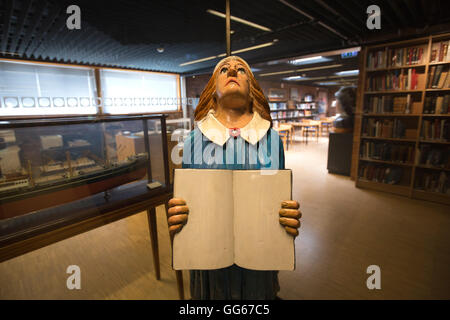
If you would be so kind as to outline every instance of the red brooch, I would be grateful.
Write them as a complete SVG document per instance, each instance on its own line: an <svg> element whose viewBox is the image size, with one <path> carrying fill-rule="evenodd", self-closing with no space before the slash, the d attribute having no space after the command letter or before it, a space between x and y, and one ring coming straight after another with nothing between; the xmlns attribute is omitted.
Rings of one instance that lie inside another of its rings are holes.
<svg viewBox="0 0 450 320"><path fill-rule="evenodd" d="M229 131L230 136L234 137L238 137L240 134L240 129L238 128L230 128Z"/></svg>

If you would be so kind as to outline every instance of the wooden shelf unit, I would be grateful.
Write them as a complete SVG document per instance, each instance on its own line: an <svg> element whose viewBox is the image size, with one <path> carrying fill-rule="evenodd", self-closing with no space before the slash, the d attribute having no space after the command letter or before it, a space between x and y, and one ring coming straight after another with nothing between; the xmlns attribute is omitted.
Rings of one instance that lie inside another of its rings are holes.
<svg viewBox="0 0 450 320"><path fill-rule="evenodd" d="M449 94L450 88L427 88L427 81L431 66L440 65L448 65L450 77L450 61L430 62L433 43L444 41L450 41L450 32L421 38L375 45L363 48L362 57L360 61L360 70L359 85L357 95L357 104L355 116L354 145L352 159L352 175L355 179L356 187L381 191L406 196L412 198L437 202L450 205L450 195L442 193L425 191L415 187L418 170L445 172L450 181L450 170L418 163L416 158L413 163L399 163L392 161L377 160L360 156L360 149L363 141L383 141L408 145L414 144L415 154L418 150L420 145L425 144L445 148L450 146L450 141L430 140L424 140L421 136L422 122L433 118L450 121L450 113L438 114L423 114L425 98L429 95L444 95ZM397 119L408 121L417 121L417 127L409 128L417 130L417 135L415 139L407 139L387 138L363 136L363 120L368 118ZM406 70L417 67L417 72L422 73L422 78L425 82L420 87L413 90L390 90L370 91L366 90L368 77L390 73L396 70ZM377 95L390 95L391 93L400 96L414 95L420 104L420 113L409 114L364 112L364 103L368 102L369 97ZM371 162L375 165L398 166L404 167L403 172L410 180L409 185L401 184L389 184L367 180L359 176L361 162L366 164ZM398 66L386 66L390 63L389 56L391 49L411 48L412 47L424 47L422 60L417 64ZM384 67L368 69L368 58L370 53L381 50L385 50L387 61Z"/></svg>

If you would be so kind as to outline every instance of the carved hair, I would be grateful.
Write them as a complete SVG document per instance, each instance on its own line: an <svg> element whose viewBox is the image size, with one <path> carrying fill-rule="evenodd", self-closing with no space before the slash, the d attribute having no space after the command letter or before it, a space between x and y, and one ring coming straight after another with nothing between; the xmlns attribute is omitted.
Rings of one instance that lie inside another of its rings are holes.
<svg viewBox="0 0 450 320"><path fill-rule="evenodd" d="M270 121L272 127L272 120L270 116L270 107L264 94L247 63L241 58L237 56L230 56L223 59L217 64L211 77L200 96L199 103L196 108L194 115L195 117L195 121L199 121L205 117L211 109L216 110L217 104L215 93L216 87L216 82L219 72L219 66L228 61L235 60L243 64L246 70L250 83L250 112L256 111L264 119Z"/></svg>

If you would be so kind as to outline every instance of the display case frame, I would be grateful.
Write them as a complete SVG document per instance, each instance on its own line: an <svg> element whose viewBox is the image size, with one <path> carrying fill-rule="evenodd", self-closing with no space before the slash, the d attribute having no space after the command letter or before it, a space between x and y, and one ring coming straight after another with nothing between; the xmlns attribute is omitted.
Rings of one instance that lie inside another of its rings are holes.
<svg viewBox="0 0 450 320"><path fill-rule="evenodd" d="M155 207L166 203L172 195L172 185L170 184L169 173L167 142L167 135L161 133L164 164L164 180L159 188L149 189L146 184L152 180L151 161L147 161L148 180L141 180L112 188L106 192L97 193L79 200L29 213L18 217L0 220L0 262L89 230L146 210L151 211ZM41 126L53 126L102 123L117 121L134 121L139 120L143 122L144 139L146 146L146 150L149 150L147 120L160 120L162 133L166 133L166 115L160 115L120 116L86 116L75 118L41 119L33 119L9 121L0 121L0 130L6 129L29 128Z"/></svg>

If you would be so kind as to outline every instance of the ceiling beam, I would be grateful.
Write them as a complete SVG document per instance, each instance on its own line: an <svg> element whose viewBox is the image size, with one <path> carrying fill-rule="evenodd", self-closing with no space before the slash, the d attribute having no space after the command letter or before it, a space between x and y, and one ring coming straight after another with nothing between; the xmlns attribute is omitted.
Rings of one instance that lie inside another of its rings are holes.
<svg viewBox="0 0 450 320"><path fill-rule="evenodd" d="M308 13L301 9L293 5L292 4L285 0L279 0L280 2L294 10L305 16L311 20L312 21L316 21L318 25L319 25L336 35L341 38L345 40L349 40L349 38L326 24L323 22L317 19Z"/></svg>
<svg viewBox="0 0 450 320"><path fill-rule="evenodd" d="M45 25L41 26L39 29L39 34L33 39L32 43L27 49L25 53L29 56L33 55L42 43L41 40L45 37L49 35L49 31L51 27L59 17L64 16L66 7L61 7L57 5L53 5L48 15L45 20L46 21Z"/></svg>
<svg viewBox="0 0 450 320"><path fill-rule="evenodd" d="M14 7L13 2L12 0L7 0L9 1L6 1L4 22L3 29L4 27L3 32L0 51L2 51L2 53L6 53L8 40L9 38L9 28L11 19L13 12Z"/></svg>
<svg viewBox="0 0 450 320"><path fill-rule="evenodd" d="M409 25L408 20L404 14L404 10L398 5L400 4L395 1L386 1L386 6L390 6L390 7L395 15L397 19L396 20L401 22L400 27L406 27Z"/></svg>
<svg viewBox="0 0 450 320"><path fill-rule="evenodd" d="M356 25L348 19L346 18L344 13L342 12L338 12L339 9L336 9L332 7L326 3L322 0L315 0L316 4L317 3L328 11L332 13L337 21L342 21L346 23L354 31L353 33L362 31L361 30L361 28Z"/></svg>
<svg viewBox="0 0 450 320"><path fill-rule="evenodd" d="M46 1L38 1L37 4L38 4L33 14L33 18L28 26L26 35L25 36L22 40L17 51L17 52L21 57L25 53L25 49L29 46L29 42L42 16L44 7L45 7Z"/></svg>
<svg viewBox="0 0 450 320"><path fill-rule="evenodd" d="M17 48L16 47L19 38L20 38L24 24L26 18L31 8L32 4L32 0L27 0L23 8L21 8L15 33L12 38L12 41L10 47L10 51L15 53Z"/></svg>

